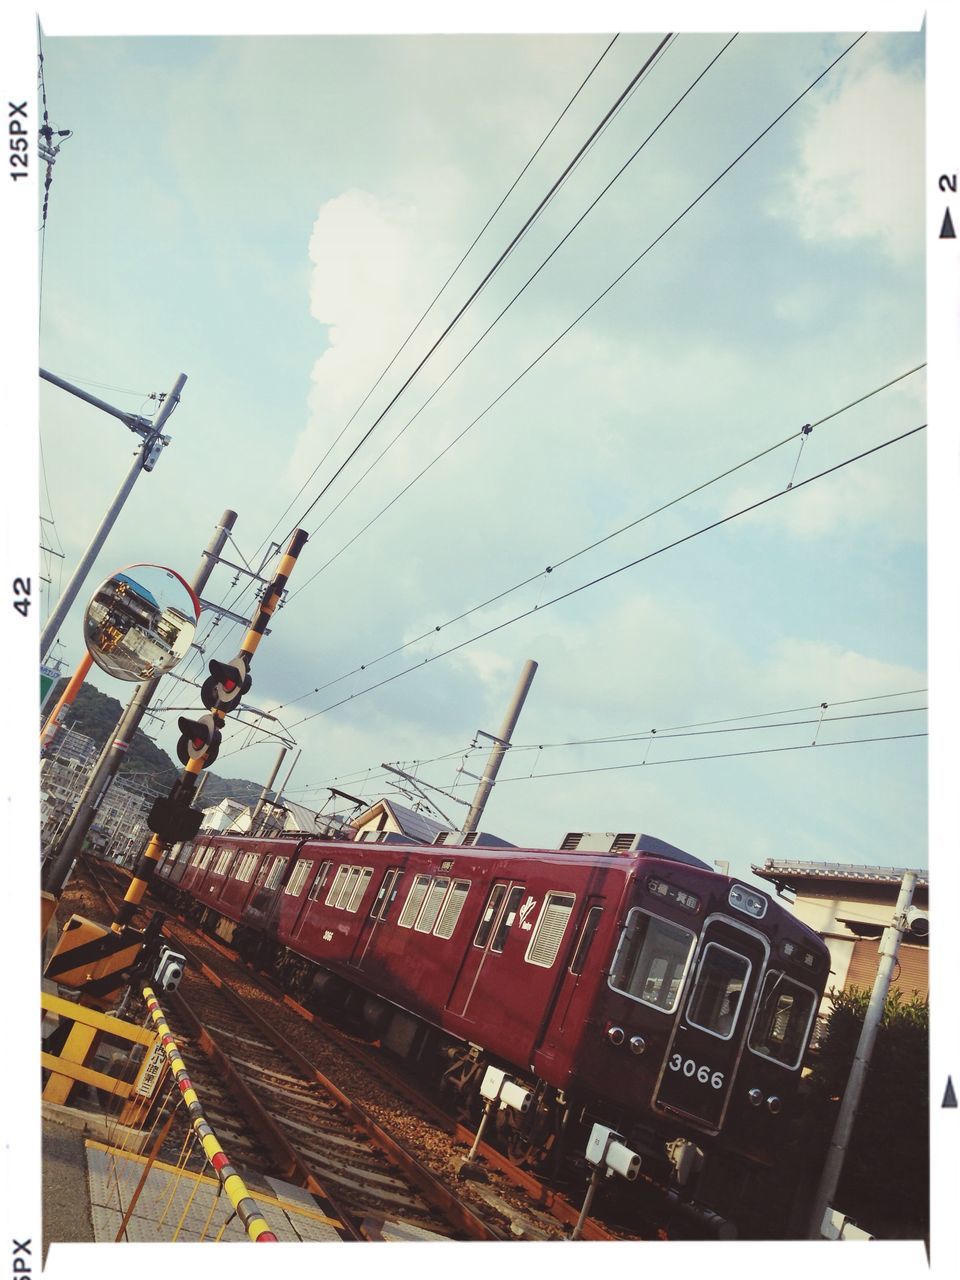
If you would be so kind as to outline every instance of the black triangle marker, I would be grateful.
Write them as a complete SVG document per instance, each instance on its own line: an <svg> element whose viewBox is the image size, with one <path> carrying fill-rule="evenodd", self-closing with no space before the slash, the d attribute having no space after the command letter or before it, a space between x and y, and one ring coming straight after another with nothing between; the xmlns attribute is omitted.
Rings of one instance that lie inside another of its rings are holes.
<svg viewBox="0 0 960 1280"><path fill-rule="evenodd" d="M952 220L949 208L947 208L939 235L939 238L956 238L956 234Z"/></svg>
<svg viewBox="0 0 960 1280"><path fill-rule="evenodd" d="M948 1076L947 1084L942 1104L942 1108L957 1108L958 1104L956 1094L952 1082L952 1078Z"/></svg>

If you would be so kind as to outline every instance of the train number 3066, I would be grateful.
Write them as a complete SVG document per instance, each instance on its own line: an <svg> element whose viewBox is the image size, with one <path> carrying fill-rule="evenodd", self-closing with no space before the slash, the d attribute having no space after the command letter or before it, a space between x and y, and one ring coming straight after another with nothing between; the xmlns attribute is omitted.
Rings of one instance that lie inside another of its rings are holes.
<svg viewBox="0 0 960 1280"><path fill-rule="evenodd" d="M723 1087L723 1073L719 1071L711 1071L709 1067L705 1065L698 1066L693 1059L683 1059L679 1053L674 1053L669 1060L669 1068L674 1071L681 1072L687 1078L696 1078L699 1083L704 1084L709 1083L711 1087L718 1090Z"/></svg>

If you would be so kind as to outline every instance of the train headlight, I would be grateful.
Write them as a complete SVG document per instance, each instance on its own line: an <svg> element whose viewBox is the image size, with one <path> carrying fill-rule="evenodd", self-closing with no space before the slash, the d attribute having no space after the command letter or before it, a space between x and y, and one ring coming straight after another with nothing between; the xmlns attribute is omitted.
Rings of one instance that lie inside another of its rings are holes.
<svg viewBox="0 0 960 1280"><path fill-rule="evenodd" d="M624 1030L618 1026L610 1026L607 1030L607 1037L611 1044L618 1047L624 1043L625 1035Z"/></svg>
<svg viewBox="0 0 960 1280"><path fill-rule="evenodd" d="M758 1088L752 1088L749 1091L747 1096L751 1104L756 1107L760 1106L763 1100L763 1096L762 1091Z"/></svg>
<svg viewBox="0 0 960 1280"><path fill-rule="evenodd" d="M740 884L734 883L729 891L728 900L729 904L736 909L748 915L758 919L764 917L767 907L767 900L763 895Z"/></svg>
<svg viewBox="0 0 960 1280"><path fill-rule="evenodd" d="M629 1042L631 1051L637 1055L644 1053L646 1046L646 1040L640 1035L633 1035Z"/></svg>
<svg viewBox="0 0 960 1280"><path fill-rule="evenodd" d="M779 1114L782 1109L782 1101L777 1095L772 1095L767 1098L766 1103L768 1111L772 1114L775 1115Z"/></svg>

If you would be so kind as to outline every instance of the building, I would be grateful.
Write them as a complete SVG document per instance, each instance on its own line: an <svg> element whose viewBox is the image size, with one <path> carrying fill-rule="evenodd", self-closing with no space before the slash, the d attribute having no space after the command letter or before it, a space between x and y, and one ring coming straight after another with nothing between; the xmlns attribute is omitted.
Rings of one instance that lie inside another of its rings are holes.
<svg viewBox="0 0 960 1280"><path fill-rule="evenodd" d="M892 921L905 869L901 867L864 866L768 859L762 865L751 868L758 877L772 883L781 896L788 892L795 895L791 907L798 918L822 935L831 953L831 971L827 990L872 989L879 962L878 947L881 933ZM906 998L915 991L925 998L929 989L928 947L926 941L907 933L901 944L890 990L899 989ZM923 910L928 908L928 872L911 868L918 877L912 903Z"/></svg>
<svg viewBox="0 0 960 1280"><path fill-rule="evenodd" d="M91 738L73 729L61 727L40 762L40 790L41 844L42 854L45 858L58 840L75 808L97 756L96 746Z"/></svg>
<svg viewBox="0 0 960 1280"><path fill-rule="evenodd" d="M448 833L452 830L447 824L439 822L393 801L382 799L353 819L350 824L356 832L355 839L359 841L394 842L429 844L435 843L441 833Z"/></svg>

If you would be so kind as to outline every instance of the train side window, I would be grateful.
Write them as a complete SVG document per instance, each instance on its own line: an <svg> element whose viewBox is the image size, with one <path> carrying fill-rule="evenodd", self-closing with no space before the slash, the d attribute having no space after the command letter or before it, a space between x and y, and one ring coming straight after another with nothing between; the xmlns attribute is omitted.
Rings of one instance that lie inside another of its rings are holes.
<svg viewBox="0 0 960 1280"><path fill-rule="evenodd" d="M344 882L350 870L349 865L343 864L338 869L332 883L329 891L325 900L325 905L334 905L336 902Z"/></svg>
<svg viewBox="0 0 960 1280"><path fill-rule="evenodd" d="M435 936L446 939L451 937L462 912L470 887L471 881L456 881L449 892L433 932Z"/></svg>
<svg viewBox="0 0 960 1280"><path fill-rule="evenodd" d="M401 879L404 873L402 869L398 869L391 889L389 890L386 902L381 911L380 916L381 922L386 921L398 896Z"/></svg>
<svg viewBox="0 0 960 1280"><path fill-rule="evenodd" d="M377 918L380 914L395 879L398 873L397 868L388 868L384 875L371 907L370 914L371 918Z"/></svg>
<svg viewBox="0 0 960 1280"><path fill-rule="evenodd" d="M688 1023L722 1039L729 1039L733 1034L752 967L747 957L711 941L704 951L686 1015Z"/></svg>
<svg viewBox="0 0 960 1280"><path fill-rule="evenodd" d="M351 913L356 913L373 873L373 868L367 867L365 868L357 868L359 875L353 885L349 897L345 902L346 910Z"/></svg>
<svg viewBox="0 0 960 1280"><path fill-rule="evenodd" d="M299 859L285 888L284 893L291 896L299 896L308 875L309 870L312 864L310 859Z"/></svg>
<svg viewBox="0 0 960 1280"><path fill-rule="evenodd" d="M327 876L332 866L331 860L326 860L319 865L312 885L309 891L308 898L309 901L316 901L318 898Z"/></svg>
<svg viewBox="0 0 960 1280"><path fill-rule="evenodd" d="M340 891L333 905L338 908L345 908L360 877L361 869L359 866L349 866L347 875L341 886Z"/></svg>
<svg viewBox="0 0 960 1280"><path fill-rule="evenodd" d="M434 878L425 897L420 913L414 925L415 932L431 933L439 913L450 882L448 877Z"/></svg>
<svg viewBox="0 0 960 1280"><path fill-rule="evenodd" d="M525 890L523 886L515 885L510 891L507 902L490 946L490 952L502 953L505 943L508 931L514 922Z"/></svg>
<svg viewBox="0 0 960 1280"><path fill-rule="evenodd" d="M274 890L278 885L282 877L285 860L281 855L274 858L274 859L268 875L263 887L267 890Z"/></svg>
<svg viewBox="0 0 960 1280"><path fill-rule="evenodd" d="M794 1069L800 1064L806 1045L818 1001L815 990L790 980L784 973L771 971L766 975L763 990L748 1042L751 1050L773 1060L790 1069Z"/></svg>
<svg viewBox="0 0 960 1280"><path fill-rule="evenodd" d="M666 1013L672 1012L676 1006L696 940L696 935L690 930L634 907L629 914L615 954L608 981L612 989Z"/></svg>
<svg viewBox="0 0 960 1280"><path fill-rule="evenodd" d="M551 892L547 895L525 955L525 960L532 964L547 968L552 967L560 948L575 902L575 894Z"/></svg>
<svg viewBox="0 0 960 1280"><path fill-rule="evenodd" d="M430 875L416 875L407 896L405 903L397 922L398 926L409 928L418 914L431 881Z"/></svg>
<svg viewBox="0 0 960 1280"><path fill-rule="evenodd" d="M221 851L213 868L214 874L223 874L232 856L233 851L229 849L225 849Z"/></svg>
<svg viewBox="0 0 960 1280"><path fill-rule="evenodd" d="M586 957L598 927L603 908L599 906L593 906L589 910L583 924L578 942L568 971L575 976L580 976L583 971Z"/></svg>
<svg viewBox="0 0 960 1280"><path fill-rule="evenodd" d="M499 883L494 885L489 896L488 901L474 940L474 945L481 947L485 946L492 930L494 921L501 903L506 892L506 884Z"/></svg>

